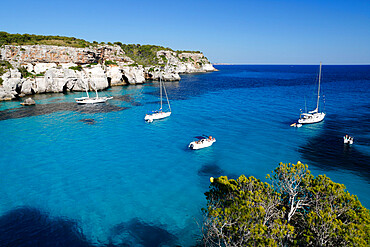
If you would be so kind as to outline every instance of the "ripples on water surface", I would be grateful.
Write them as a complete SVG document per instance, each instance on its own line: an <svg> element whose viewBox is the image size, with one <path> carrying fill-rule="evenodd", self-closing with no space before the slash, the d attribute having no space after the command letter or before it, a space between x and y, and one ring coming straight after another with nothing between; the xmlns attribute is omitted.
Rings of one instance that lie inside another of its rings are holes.
<svg viewBox="0 0 370 247"><path fill-rule="evenodd" d="M323 66L323 92L325 96L327 117L323 122L298 128L288 127L299 117L299 109L303 109L306 101L309 108L314 108L315 94L315 82L318 66L217 66L220 71L206 74L183 75L181 82L166 83L173 111L170 118L148 124L143 121L145 113L157 107L158 99L157 82L139 86L115 87L100 94L115 96L109 103L96 106L79 106L73 102L75 97L80 97L82 93L39 95L34 96L37 106L21 107L17 101L0 103L0 167L1 171L0 188L0 245L13 246L29 245L48 246L58 243L70 246L112 245L135 246L191 246L199 236L200 231L197 225L201 220L200 210L206 203L203 193L208 190L210 176L226 175L234 179L243 174L263 179L281 162L295 163L299 160L309 165L309 169L316 175L325 173L336 182L345 183L350 193L356 194L366 207L370 207L369 193L370 121L370 66ZM212 147L203 150L191 151L186 148L195 135L210 134L218 139ZM355 136L355 145L344 146L341 139L345 133Z"/></svg>

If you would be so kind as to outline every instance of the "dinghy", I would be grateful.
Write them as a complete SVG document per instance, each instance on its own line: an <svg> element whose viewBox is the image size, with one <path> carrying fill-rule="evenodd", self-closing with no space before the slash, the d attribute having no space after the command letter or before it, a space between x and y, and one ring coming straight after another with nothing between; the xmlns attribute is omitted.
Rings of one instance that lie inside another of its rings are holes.
<svg viewBox="0 0 370 247"><path fill-rule="evenodd" d="M302 127L302 124L298 123L299 124L296 123L294 123L289 126L294 127L298 127L296 128Z"/></svg>
<svg viewBox="0 0 370 247"><path fill-rule="evenodd" d="M348 135L347 135L343 137L344 141L344 144L353 144L354 140L354 138Z"/></svg>

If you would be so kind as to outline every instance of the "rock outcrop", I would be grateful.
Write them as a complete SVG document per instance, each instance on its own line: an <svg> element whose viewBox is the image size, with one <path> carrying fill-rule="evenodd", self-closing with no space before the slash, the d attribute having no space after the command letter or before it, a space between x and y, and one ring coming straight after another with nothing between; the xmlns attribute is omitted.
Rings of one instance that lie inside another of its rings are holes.
<svg viewBox="0 0 370 247"><path fill-rule="evenodd" d="M202 53L195 53L187 52L177 53L173 51L157 51L157 57L159 61L159 65L155 66L145 67L136 64L132 59L125 55L124 51L117 45L112 46L108 45L84 48L79 48L43 45L24 45L20 46L6 45L0 48L0 60L8 61L14 68L3 68L6 72L0 75L0 100L9 100L26 95L42 93L76 91L95 90L103 90L111 86L131 84L141 84L148 80L159 80L160 76L163 80L170 81L177 81L181 79L179 74L186 73L195 73L213 71L215 70L208 60Z"/></svg>
<svg viewBox="0 0 370 247"><path fill-rule="evenodd" d="M34 100L32 98L28 98L23 102L19 104L26 106L35 105L36 104Z"/></svg>

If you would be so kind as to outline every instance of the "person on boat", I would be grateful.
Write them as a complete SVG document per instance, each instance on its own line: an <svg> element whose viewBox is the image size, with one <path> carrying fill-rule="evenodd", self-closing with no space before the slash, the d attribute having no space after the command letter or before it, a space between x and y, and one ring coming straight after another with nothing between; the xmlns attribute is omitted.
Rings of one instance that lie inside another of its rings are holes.
<svg viewBox="0 0 370 247"><path fill-rule="evenodd" d="M212 136L209 136L209 140L212 140Z"/></svg>

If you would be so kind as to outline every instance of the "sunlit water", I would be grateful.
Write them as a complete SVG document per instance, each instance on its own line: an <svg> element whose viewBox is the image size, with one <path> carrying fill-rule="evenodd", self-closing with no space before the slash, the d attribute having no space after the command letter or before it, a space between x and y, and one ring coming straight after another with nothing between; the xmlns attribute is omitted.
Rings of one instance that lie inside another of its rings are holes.
<svg viewBox="0 0 370 247"><path fill-rule="evenodd" d="M52 245L53 241L67 242L68 246L108 245L141 246L193 246L200 237L201 209L206 205L205 194L209 185L209 177L224 175L235 179L242 174L254 176L263 180L280 162L295 163L299 160L307 164L314 175L326 174L336 182L345 184L349 192L357 195L362 203L369 208L370 176L369 170L370 152L370 66L323 66L322 91L322 106L327 113L325 120L317 124L294 128L288 126L297 120L301 109L305 109L305 102L310 111L314 108L318 66L218 66L219 72L182 76L182 81L166 83L172 109L171 117L148 124L143 119L146 112L158 108L158 83L124 87L114 87L99 94L114 96L108 103L96 106L80 106L74 103L74 97L81 97L83 93L35 95L36 106L20 107L18 101L0 102L0 215L0 245L20 246L34 243ZM213 146L202 150L192 151L186 148L194 136L210 134L218 140ZM355 144L351 146L344 145L342 138L346 133L355 136Z"/></svg>

